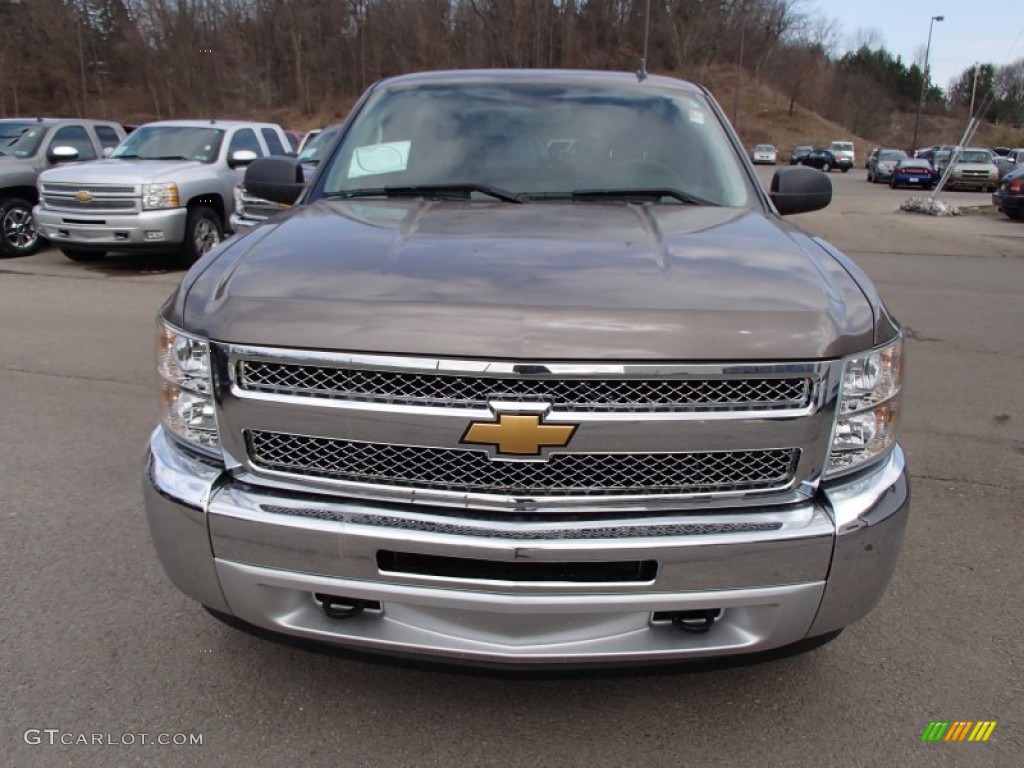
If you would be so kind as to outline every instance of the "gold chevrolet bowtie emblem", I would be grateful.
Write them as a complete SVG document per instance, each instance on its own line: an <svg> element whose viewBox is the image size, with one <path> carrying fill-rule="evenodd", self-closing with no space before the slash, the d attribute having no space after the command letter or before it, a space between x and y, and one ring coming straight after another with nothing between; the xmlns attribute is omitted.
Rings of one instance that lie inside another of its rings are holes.
<svg viewBox="0 0 1024 768"><path fill-rule="evenodd" d="M491 445L495 446L498 454L525 456L538 456L542 447L562 447L568 444L578 425L566 424L542 424L540 415L521 415L499 414L497 422L472 422L461 439L462 443Z"/></svg>
<svg viewBox="0 0 1024 768"><path fill-rule="evenodd" d="M93 195L86 190L78 191L74 196L77 201L84 203L89 202L93 200Z"/></svg>

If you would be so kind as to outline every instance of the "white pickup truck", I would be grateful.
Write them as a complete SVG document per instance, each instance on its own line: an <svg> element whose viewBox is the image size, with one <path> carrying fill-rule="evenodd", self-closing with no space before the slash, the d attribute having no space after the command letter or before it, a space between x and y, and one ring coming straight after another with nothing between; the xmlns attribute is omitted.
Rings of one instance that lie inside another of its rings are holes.
<svg viewBox="0 0 1024 768"><path fill-rule="evenodd" d="M190 265L224 238L234 206L233 188L241 181L244 166L261 157L287 154L289 145L281 126L265 123L207 120L153 122L136 130L105 161L52 169L39 175L39 203L33 210L36 228L74 262L100 260L108 251L172 251L184 267Z"/></svg>

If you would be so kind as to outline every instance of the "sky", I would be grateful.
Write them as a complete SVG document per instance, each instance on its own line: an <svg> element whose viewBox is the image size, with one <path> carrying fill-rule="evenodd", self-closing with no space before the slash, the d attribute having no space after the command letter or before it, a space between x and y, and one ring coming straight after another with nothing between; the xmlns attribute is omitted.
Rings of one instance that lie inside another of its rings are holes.
<svg viewBox="0 0 1024 768"><path fill-rule="evenodd" d="M876 28L885 48L909 64L926 45L931 17L942 15L944 20L933 24L929 64L932 82L943 89L966 68L976 63L992 63L999 66L1024 57L1024 0L808 0L807 6L839 22L841 51L854 47L858 29Z"/></svg>

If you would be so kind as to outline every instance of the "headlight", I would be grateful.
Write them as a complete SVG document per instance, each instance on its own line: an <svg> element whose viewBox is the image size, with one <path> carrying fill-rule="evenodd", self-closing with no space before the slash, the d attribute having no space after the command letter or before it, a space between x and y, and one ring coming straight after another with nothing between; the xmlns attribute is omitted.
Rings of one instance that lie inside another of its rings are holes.
<svg viewBox="0 0 1024 768"><path fill-rule="evenodd" d="M142 209L163 209L180 207L178 189L175 183L159 183L157 184L144 184L142 188Z"/></svg>
<svg viewBox="0 0 1024 768"><path fill-rule="evenodd" d="M236 185L233 190L235 212L238 216L243 217L245 216L245 210L243 188L241 185Z"/></svg>
<svg viewBox="0 0 1024 768"><path fill-rule="evenodd" d="M158 319L157 365L160 378L161 419L165 428L186 443L207 453L216 455L220 448L220 443L213 398L212 376L208 341L185 333L165 323Z"/></svg>
<svg viewBox="0 0 1024 768"><path fill-rule="evenodd" d="M899 397L902 380L902 336L893 343L865 354L851 357L844 360L842 385L826 475L831 476L854 470L880 456L894 444L899 418Z"/></svg>

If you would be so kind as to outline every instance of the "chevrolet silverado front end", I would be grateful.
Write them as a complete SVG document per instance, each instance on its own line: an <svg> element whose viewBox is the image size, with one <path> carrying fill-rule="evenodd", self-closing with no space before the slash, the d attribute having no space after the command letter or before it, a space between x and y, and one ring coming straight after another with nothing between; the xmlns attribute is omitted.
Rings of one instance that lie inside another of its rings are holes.
<svg viewBox="0 0 1024 768"><path fill-rule="evenodd" d="M262 629L357 649L481 664L544 665L635 663L743 654L828 638L874 608L893 573L906 524L909 494L903 454L896 441L902 373L902 335L864 274L837 250L782 220L778 213L821 208L831 195L827 177L806 167L779 170L770 199L760 188L739 143L708 93L679 81L607 73L433 72L383 81L364 96L295 208L227 243L195 265L160 313L157 331L162 421L151 437L144 475L147 512L158 556L180 590L218 614ZM303 188L300 166L276 159L254 163L246 181L255 195L291 203ZM573 153L551 157L544 147L572 138Z"/></svg>

